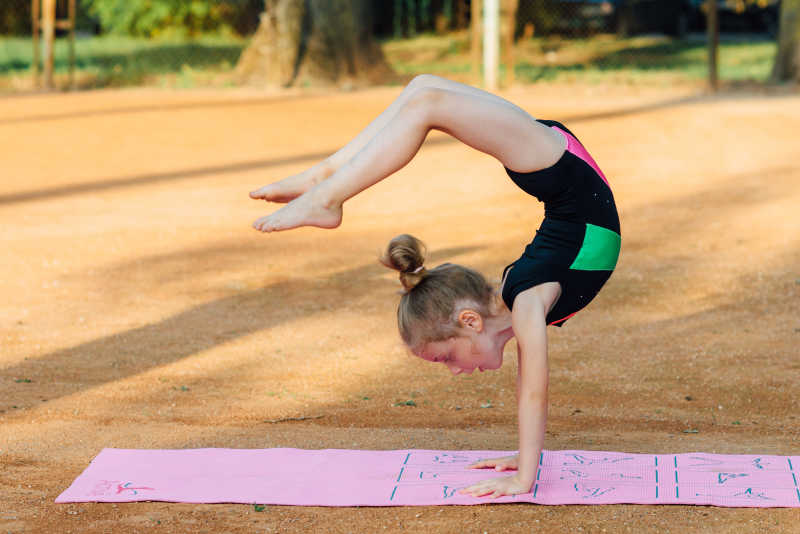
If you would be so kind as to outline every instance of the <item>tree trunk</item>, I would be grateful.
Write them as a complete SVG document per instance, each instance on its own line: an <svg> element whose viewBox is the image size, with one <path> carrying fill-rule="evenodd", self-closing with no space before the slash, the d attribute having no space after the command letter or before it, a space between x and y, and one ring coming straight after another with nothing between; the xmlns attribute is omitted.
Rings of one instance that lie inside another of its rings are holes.
<svg viewBox="0 0 800 534"><path fill-rule="evenodd" d="M800 0L782 0L780 18L778 40L778 47L771 77L773 82L800 81Z"/></svg>
<svg viewBox="0 0 800 534"><path fill-rule="evenodd" d="M367 0L265 0L265 11L261 14L259 27L247 49L243 52L236 69L240 80L245 83L286 87L314 85L348 87L396 81L394 74L386 62L381 50L372 33L371 1Z"/></svg>

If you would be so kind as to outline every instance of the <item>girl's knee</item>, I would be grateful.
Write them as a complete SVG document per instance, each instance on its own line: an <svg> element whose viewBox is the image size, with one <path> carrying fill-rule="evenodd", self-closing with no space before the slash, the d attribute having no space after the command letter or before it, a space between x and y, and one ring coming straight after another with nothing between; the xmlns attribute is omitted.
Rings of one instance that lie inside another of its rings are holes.
<svg viewBox="0 0 800 534"><path fill-rule="evenodd" d="M435 75L429 74L421 74L416 76L411 80L407 86L407 88L413 91L419 89L440 86L439 80L441 80L441 78Z"/></svg>
<svg viewBox="0 0 800 534"><path fill-rule="evenodd" d="M404 108L408 111L415 111L427 117L430 112L434 110L441 104L441 100L446 97L446 91L434 86L427 86L425 87L420 87L410 94L409 98L405 104Z"/></svg>

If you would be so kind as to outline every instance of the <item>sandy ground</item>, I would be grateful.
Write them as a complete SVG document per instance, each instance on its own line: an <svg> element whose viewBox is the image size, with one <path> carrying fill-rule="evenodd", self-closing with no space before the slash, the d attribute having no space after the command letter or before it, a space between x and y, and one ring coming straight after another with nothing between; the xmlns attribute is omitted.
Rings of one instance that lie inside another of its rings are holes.
<svg viewBox="0 0 800 534"><path fill-rule="evenodd" d="M428 243L431 265L449 261L471 265L495 279L531 239L543 207L514 186L496 160L433 131L412 164L346 204L343 226L333 231L310 228L265 236L250 229L250 222L275 207L247 199L248 190L303 169L347 142L399 93L400 87L358 92L329 94L130 90L11 97L0 101L0 234L2 238L0 334L0 533L39 532L618 532L800 532L800 509L731 509L684 506L505 506L376 508L316 508L158 503L54 505L53 501L103 448L281 447L391 449L516 449L515 346L509 344L502 370L453 378L446 369L406 355L394 323L399 281L375 259L391 237L408 231ZM538 117L562 120L581 137L612 182L622 219L623 250L618 270L595 301L562 329L550 328L551 403L545 448L660 453L691 452L797 454L800 450L800 159L800 95L696 95L685 89L547 87L519 88L503 94ZM306 416L316 419L270 423L276 419ZM416 407L394 404L413 398Z"/></svg>

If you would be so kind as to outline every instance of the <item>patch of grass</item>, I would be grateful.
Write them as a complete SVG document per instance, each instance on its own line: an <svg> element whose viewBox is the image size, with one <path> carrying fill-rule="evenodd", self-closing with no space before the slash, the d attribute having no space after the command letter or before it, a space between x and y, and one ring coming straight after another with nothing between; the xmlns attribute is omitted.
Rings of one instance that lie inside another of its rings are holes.
<svg viewBox="0 0 800 534"><path fill-rule="evenodd" d="M516 80L521 83L554 82L570 82L642 84L666 84L680 82L702 82L708 77L708 50L704 38L675 39L656 35L619 38L613 35L601 34L590 37L568 39L557 36L539 37L519 41L516 45L514 71ZM426 35L406 40L386 41L383 45L384 52L393 69L400 74L430 73L459 78L469 78L471 70L469 47L469 35L465 32L457 32L441 36ZM769 77L776 49L774 40L759 37L748 40L722 38L719 53L719 76L724 81L764 81ZM501 64L501 78L508 66Z"/></svg>
<svg viewBox="0 0 800 534"><path fill-rule="evenodd" d="M602 34L589 37L568 39L556 36L536 37L518 41L515 50L514 74L518 83L564 82L593 83L652 84L662 85L685 82L703 82L707 76L707 50L704 38L674 39L664 36L638 36L620 39L613 35ZM76 85L81 88L114 87L137 85L186 88L201 86L227 87L234 85L232 73L241 53L248 44L247 38L209 36L193 39L147 39L118 36L93 36L76 39ZM385 40L381 44L386 59L396 73L407 75L433 73L469 83L472 79L469 32L459 31L441 35L423 34L411 39ZM720 46L720 79L727 81L765 81L770 73L777 44L769 38L728 39L723 36ZM0 37L0 88L32 88L32 43L30 38ZM68 42L57 38L54 51L56 80L59 86L66 86L68 65ZM509 66L501 65L501 77Z"/></svg>
<svg viewBox="0 0 800 534"><path fill-rule="evenodd" d="M214 77L231 72L247 42L243 39L216 37L205 37L189 40L158 40L116 36L100 36L76 39L75 54L75 74L78 87L102 87L150 84L155 85L192 86L200 84L208 85ZM2 37L0 41L0 85L8 85L13 78L32 76L32 42L30 38ZM60 85L65 83L68 70L68 42L64 39L57 39L54 48L54 72Z"/></svg>

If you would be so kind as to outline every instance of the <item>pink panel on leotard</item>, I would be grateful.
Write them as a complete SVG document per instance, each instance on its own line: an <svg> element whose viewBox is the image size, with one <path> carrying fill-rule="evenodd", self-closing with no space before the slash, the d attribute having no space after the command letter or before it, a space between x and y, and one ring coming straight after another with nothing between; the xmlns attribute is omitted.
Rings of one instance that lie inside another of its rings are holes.
<svg viewBox="0 0 800 534"><path fill-rule="evenodd" d="M552 126L550 127L562 133L568 141L567 150L584 161L592 167L609 187L611 186L595 161L578 140L567 132L556 126Z"/></svg>

